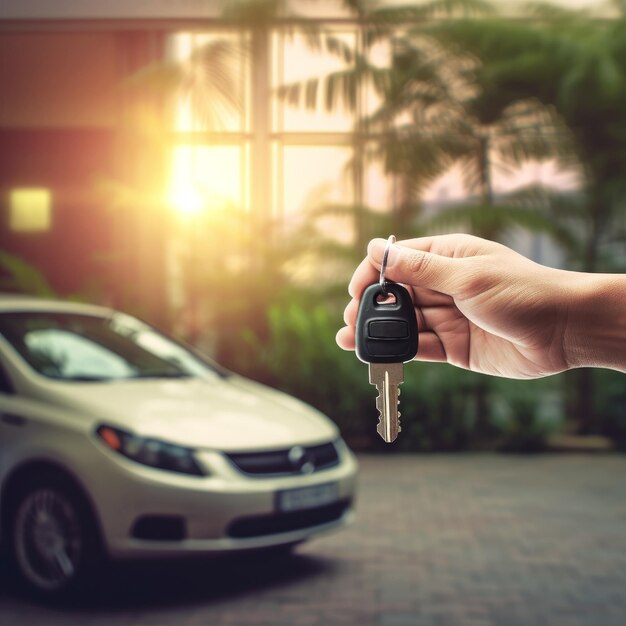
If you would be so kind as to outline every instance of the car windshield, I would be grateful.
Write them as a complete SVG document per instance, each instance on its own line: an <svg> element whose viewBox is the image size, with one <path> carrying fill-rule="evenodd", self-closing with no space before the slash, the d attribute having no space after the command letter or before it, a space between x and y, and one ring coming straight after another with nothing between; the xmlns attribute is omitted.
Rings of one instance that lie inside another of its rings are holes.
<svg viewBox="0 0 626 626"><path fill-rule="evenodd" d="M49 378L76 381L106 381L136 378L181 378L223 374L199 356L142 322L126 314L114 313L108 317L60 312L11 312L0 314L0 333L37 372Z"/></svg>

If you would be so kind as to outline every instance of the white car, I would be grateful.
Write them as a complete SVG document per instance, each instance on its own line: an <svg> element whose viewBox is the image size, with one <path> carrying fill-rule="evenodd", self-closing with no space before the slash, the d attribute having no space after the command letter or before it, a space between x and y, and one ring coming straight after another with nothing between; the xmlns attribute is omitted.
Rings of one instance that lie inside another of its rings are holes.
<svg viewBox="0 0 626 626"><path fill-rule="evenodd" d="M0 540L19 576L34 590L45 595L64 594L86 578L102 557L129 557L198 554L293 545L320 533L343 527L352 520L357 464L333 423L315 409L291 397L227 371L133 317L107 308L5 295L0 300Z"/></svg>

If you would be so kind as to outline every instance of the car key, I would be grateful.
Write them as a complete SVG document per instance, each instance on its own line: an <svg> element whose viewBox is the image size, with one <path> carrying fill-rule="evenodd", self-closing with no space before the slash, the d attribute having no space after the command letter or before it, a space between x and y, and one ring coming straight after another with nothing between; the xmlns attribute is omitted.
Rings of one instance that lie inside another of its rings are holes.
<svg viewBox="0 0 626 626"><path fill-rule="evenodd" d="M377 387L379 394L376 404L380 414L377 432L388 443L394 442L401 430L398 407L399 403L399 386L403 381L403 364L413 359L417 353L418 343L418 333L415 310L412 300L406 288L398 284L387 281L386 285L387 291L395 297L395 303L391 304L377 302L383 294L378 284L370 285L364 292L360 303L356 327L356 354L360 360L369 364L369 382Z"/></svg>
<svg viewBox="0 0 626 626"><path fill-rule="evenodd" d="M358 358L369 365L369 382L376 386L379 393L376 403L379 413L377 431L386 443L392 443L401 431L399 406L399 386L403 381L403 364L413 359L418 351L418 330L414 305L408 290L401 285L385 280L384 275L388 248L395 238L390 237L383 259L380 283L371 285L365 289L360 302L356 325L356 353ZM388 300L390 293L395 299L395 303L380 302L381 297Z"/></svg>

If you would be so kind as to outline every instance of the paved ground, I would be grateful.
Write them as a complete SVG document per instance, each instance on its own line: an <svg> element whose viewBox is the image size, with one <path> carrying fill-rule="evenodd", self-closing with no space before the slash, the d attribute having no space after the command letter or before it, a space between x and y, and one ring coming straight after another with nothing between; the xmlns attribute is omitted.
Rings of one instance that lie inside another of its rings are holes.
<svg viewBox="0 0 626 626"><path fill-rule="evenodd" d="M619 626L626 624L626 456L556 456L526 457L482 456L362 456L361 488L358 523L351 529L301 547L294 556L270 561L255 558L117 567L102 583L100 593L73 606L52 608L39 606L20 597L5 574L0 580L0 626L215 626L219 625L286 626L308 625L415 626Z"/></svg>

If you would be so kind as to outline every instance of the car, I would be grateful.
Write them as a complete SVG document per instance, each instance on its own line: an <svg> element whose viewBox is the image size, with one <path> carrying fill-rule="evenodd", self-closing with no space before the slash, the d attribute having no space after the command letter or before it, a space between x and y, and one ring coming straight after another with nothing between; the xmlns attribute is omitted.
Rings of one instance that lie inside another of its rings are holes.
<svg viewBox="0 0 626 626"><path fill-rule="evenodd" d="M245 550L287 547L349 524L354 516L357 462L332 421L312 407L288 395L226 370L205 356L130 315L105 307L3 294L0 298L0 542L18 576L31 590L48 597L74 592L107 559L211 554Z"/></svg>

